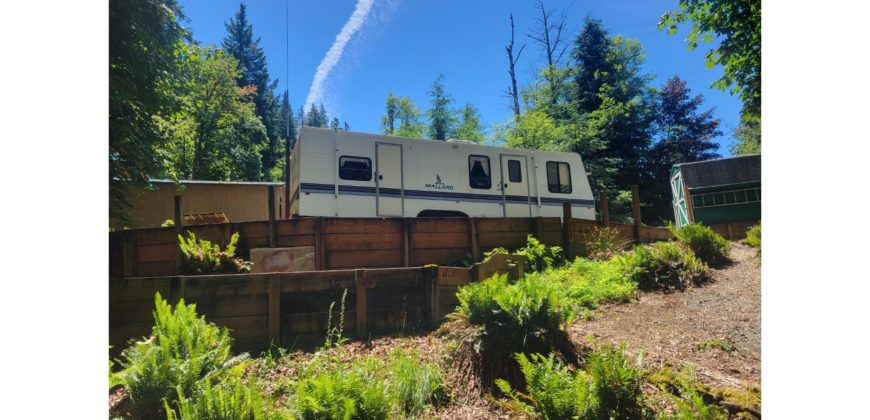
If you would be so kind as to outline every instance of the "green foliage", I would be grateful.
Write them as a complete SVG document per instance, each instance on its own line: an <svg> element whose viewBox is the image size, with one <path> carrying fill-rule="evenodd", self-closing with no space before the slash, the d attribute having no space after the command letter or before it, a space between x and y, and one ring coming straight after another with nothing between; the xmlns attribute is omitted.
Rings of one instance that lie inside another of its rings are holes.
<svg viewBox="0 0 870 420"><path fill-rule="evenodd" d="M239 236L237 232L233 234L230 241L225 250L221 251L220 246L207 240L198 240L192 231L188 231L188 238L178 235L180 248L184 257L183 266L188 273L195 274L206 274L222 272L249 272L253 263L235 257L235 251Z"/></svg>
<svg viewBox="0 0 870 420"><path fill-rule="evenodd" d="M761 154L761 125L760 118L756 117L744 117L739 126L734 129L732 133L735 140L730 147L730 151L732 155L744 155Z"/></svg>
<svg viewBox="0 0 870 420"><path fill-rule="evenodd" d="M669 399L676 409L670 413L663 413L659 417L671 420L723 420L729 418L722 406L714 403L709 403L707 399L713 399L714 396L708 388L696 382L693 378L692 370L673 371L668 367L648 375L649 382L658 386Z"/></svg>
<svg viewBox="0 0 870 420"><path fill-rule="evenodd" d="M461 109L459 113L460 117L459 125L453 128L450 134L451 138L470 141L477 143L482 143L485 139L485 127L480 122L480 117L478 109L469 103L466 103Z"/></svg>
<svg viewBox="0 0 870 420"><path fill-rule="evenodd" d="M561 264L564 259L562 255L562 248L558 246L548 246L544 244L532 235L528 235L526 244L522 247L518 248L511 252L504 248L500 247L484 253L484 260L485 260L496 254L512 254L525 256L528 260L528 271L539 272L551 269Z"/></svg>
<svg viewBox="0 0 870 420"><path fill-rule="evenodd" d="M128 189L146 186L150 175L159 167L159 155L157 149L163 144L163 138L153 120L154 116L169 112L174 108L172 91L167 87L177 60L176 51L183 38L190 35L179 22L185 18L180 7L175 0L114 0L109 3L109 146L108 150L109 204L110 216L124 219L130 204L126 198Z"/></svg>
<svg viewBox="0 0 870 420"><path fill-rule="evenodd" d="M450 107L454 99L446 91L443 82L444 77L442 73L436 79L429 92L431 104L431 108L427 112L427 116L430 122L427 132L428 138L439 140L445 140L456 124L456 118L453 111Z"/></svg>
<svg viewBox="0 0 870 420"><path fill-rule="evenodd" d="M291 402L296 414L302 419L381 419L401 416L414 416L423 411L428 405L436 404L445 397L442 372L436 363L421 363L417 355L394 350L386 359L370 358L359 358L349 362L325 363L321 360L314 361L315 366L306 366Z"/></svg>
<svg viewBox="0 0 870 420"><path fill-rule="evenodd" d="M329 316L327 322L327 333L323 348L328 349L341 346L349 340L343 335L346 295L347 297L347 289L344 289L340 303L339 317L337 325L333 325L333 309L335 302L331 302L329 309Z"/></svg>
<svg viewBox="0 0 870 420"><path fill-rule="evenodd" d="M677 229L672 224L669 228L675 237L681 242L687 245L700 260L713 267L720 267L730 263L729 250L730 244L726 239L709 228L698 223L699 224L690 224Z"/></svg>
<svg viewBox="0 0 870 420"><path fill-rule="evenodd" d="M173 219L166 219L161 225L161 227L172 227L175 225Z"/></svg>
<svg viewBox="0 0 870 420"><path fill-rule="evenodd" d="M601 228L599 227L594 227L585 231L582 238L585 251L588 258L594 260L608 260L622 252L631 241L627 241L617 229L608 227Z"/></svg>
<svg viewBox="0 0 870 420"><path fill-rule="evenodd" d="M166 411L168 420L196 420L200 419L221 420L256 420L277 419L282 417L272 409L269 397L253 382L246 384L234 376L213 385L211 381L204 381L200 386L196 394L188 399L179 389L178 396L178 413L172 410L168 403L164 400L164 410Z"/></svg>
<svg viewBox="0 0 870 420"><path fill-rule="evenodd" d="M458 314L470 323L484 327L481 339L484 346L498 346L510 352L549 352L562 337L563 329L575 318L575 306L560 283L548 281L537 281L538 277L527 277L508 285L506 275L502 274L483 281L461 287L456 295L459 301Z"/></svg>
<svg viewBox="0 0 870 420"><path fill-rule="evenodd" d="M696 348L700 350L713 349L718 349L733 355L733 354L737 352L737 349L734 345L729 339L725 338L713 338L704 340L696 344Z"/></svg>
<svg viewBox="0 0 870 420"><path fill-rule="evenodd" d="M612 261L623 275L638 286L642 290L661 290L682 289L691 283L699 283L707 279L707 266L695 256L692 251L679 243L671 242L659 242L649 245L643 245L635 246L631 252L615 257Z"/></svg>
<svg viewBox="0 0 870 420"><path fill-rule="evenodd" d="M648 410L643 402L641 385L644 373L639 360L634 364L625 356L624 344L619 347L605 346L597 349L588 356L587 370L573 370L556 359L552 353L548 358L538 354L516 354L516 358L520 365L526 384L527 394L512 390L509 384L502 380L497 382L500 390L511 398L517 406L528 412L536 412L546 419L642 419Z"/></svg>
<svg viewBox="0 0 870 420"><path fill-rule="evenodd" d="M196 395L204 381L214 380L218 381L233 374L238 374L239 364L247 356L232 357L230 350L231 340L226 329L207 322L196 314L195 305L185 305L182 299L174 309L157 293L155 297L154 325L151 338L144 341L136 342L122 352L120 362L121 370L115 374L114 380L123 386L130 397L135 415L139 417L150 417L164 410L164 398L171 407L179 397L190 398Z"/></svg>
<svg viewBox="0 0 870 420"><path fill-rule="evenodd" d="M761 224L750 227L746 232L746 236L745 243L748 245L755 247L761 247Z"/></svg>
<svg viewBox="0 0 870 420"><path fill-rule="evenodd" d="M582 308L593 309L603 302L625 303L630 301L637 286L628 279L614 261L594 261L581 258L577 258L574 262L565 267L545 273L543 276L548 277L550 281L560 282L565 287L570 298Z"/></svg>
<svg viewBox="0 0 870 420"><path fill-rule="evenodd" d="M686 38L689 50L697 48L699 42L717 42L717 47L709 50L706 55L707 67L711 68L716 65L722 65L724 69L723 76L711 86L723 90L730 88L732 94L738 93L743 103L742 116L760 116L761 112L761 0L753 0L737 2L725 0L680 0L678 11L666 12L658 25L659 30L667 29L669 34L675 34L682 23L691 22L691 28Z"/></svg>
<svg viewBox="0 0 870 420"><path fill-rule="evenodd" d="M414 138L422 138L424 134L425 126L420 120L421 112L409 98L396 96L390 92L387 97L385 106L386 108L385 113L382 117L381 128L384 134L391 135Z"/></svg>

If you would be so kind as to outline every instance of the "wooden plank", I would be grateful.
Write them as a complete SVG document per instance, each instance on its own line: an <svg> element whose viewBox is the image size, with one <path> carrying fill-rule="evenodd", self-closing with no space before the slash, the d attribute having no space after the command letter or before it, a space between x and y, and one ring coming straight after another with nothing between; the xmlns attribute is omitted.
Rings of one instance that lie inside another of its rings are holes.
<svg viewBox="0 0 870 420"><path fill-rule="evenodd" d="M280 341L280 318L281 286L281 280L279 276L274 276L269 278L268 293L268 324L269 338L271 342L276 342ZM269 191L273 191L272 186ZM274 208L274 199L272 202Z"/></svg>
<svg viewBox="0 0 870 420"><path fill-rule="evenodd" d="M309 235L300 235L278 236L277 239L277 246L282 247L312 246L315 246L315 239L313 234Z"/></svg>
<svg viewBox="0 0 870 420"><path fill-rule="evenodd" d="M364 337L368 334L367 325L367 292L365 284L365 280L366 270L355 270L356 301L355 312L357 337Z"/></svg>
<svg viewBox="0 0 870 420"><path fill-rule="evenodd" d="M328 234L328 244L326 248L327 252L338 250L398 250L402 249L402 232L397 233L389 233L376 235L370 234Z"/></svg>
<svg viewBox="0 0 870 420"><path fill-rule="evenodd" d="M481 253L480 238L478 220L477 218L468 218L468 225L469 239L472 257L472 261L476 262L481 260Z"/></svg>
<svg viewBox="0 0 870 420"><path fill-rule="evenodd" d="M490 231L486 231L480 230L480 249L488 251L497 247L513 248L522 246L526 244L528 232L516 231L518 232Z"/></svg>
<svg viewBox="0 0 870 420"><path fill-rule="evenodd" d="M369 267L398 267L402 266L402 253L400 249L394 249L395 250L339 251L340 250L329 251L326 257L325 267L329 269L356 268Z"/></svg>
<svg viewBox="0 0 870 420"><path fill-rule="evenodd" d="M407 218L402 218L402 237L403 259L403 265L408 268L411 264L411 256L413 248L411 244L411 219Z"/></svg>
<svg viewBox="0 0 870 420"><path fill-rule="evenodd" d="M469 249L471 242L470 235L466 232L449 232L443 233L425 232L421 232L415 234L412 240L412 245L414 249L429 248L460 248Z"/></svg>
<svg viewBox="0 0 870 420"><path fill-rule="evenodd" d="M429 267L424 269L424 279L426 310L427 318L426 320L429 327L434 328L438 316L439 298L437 290L441 281L441 269L438 267Z"/></svg>
<svg viewBox="0 0 870 420"><path fill-rule="evenodd" d="M140 262L136 263L135 272L136 276L147 277L172 276L176 274L176 261L164 261L160 262L146 263Z"/></svg>
<svg viewBox="0 0 870 420"><path fill-rule="evenodd" d="M267 294L242 294L233 296L200 296L192 297L188 296L184 299L186 304L196 304L196 309L198 314L206 316L207 321L208 319L221 317L254 316L263 316L268 315L269 298Z"/></svg>
<svg viewBox="0 0 870 420"><path fill-rule="evenodd" d="M635 241L640 242L641 240L641 223L642 225L641 215L639 193L639 188L637 185L633 185L631 190L632 192L632 211L634 222L634 237Z"/></svg>
<svg viewBox="0 0 870 420"><path fill-rule="evenodd" d="M562 219L563 231L563 250L567 261L573 261L574 252L573 247L573 226L572 207L569 201L565 201L563 204L563 215Z"/></svg>
<svg viewBox="0 0 870 420"><path fill-rule="evenodd" d="M366 286L370 288L409 287L418 287L422 285L423 272L424 268L420 267L413 267L411 268L375 269L365 270Z"/></svg>
<svg viewBox="0 0 870 420"><path fill-rule="evenodd" d="M177 244L160 244L158 245L145 245L137 247L135 253L136 257L135 262L140 263L175 261L176 255L181 250Z"/></svg>
<svg viewBox="0 0 870 420"><path fill-rule="evenodd" d="M462 258L468 255L468 248L446 248L444 249L416 249L414 252L414 259L411 263L415 266L421 266L429 264L433 264L444 265L449 263L453 260Z"/></svg>
<svg viewBox="0 0 870 420"><path fill-rule="evenodd" d="M438 286L456 286L468 284L472 282L471 268L445 267L437 267Z"/></svg>
<svg viewBox="0 0 870 420"><path fill-rule="evenodd" d="M316 218L301 218L297 219L277 220L278 236L297 235L313 235L316 221Z"/></svg>
<svg viewBox="0 0 870 420"><path fill-rule="evenodd" d="M135 242L139 245L173 244L178 244L177 234L174 227L166 227L162 228L140 229L118 232L115 234L131 235L135 238Z"/></svg>
<svg viewBox="0 0 870 420"><path fill-rule="evenodd" d="M114 301L110 299L109 304L109 319L110 323L122 323L149 322L153 322L154 299L152 294L149 298L134 300L122 301Z"/></svg>
<svg viewBox="0 0 870 420"><path fill-rule="evenodd" d="M401 223L400 219L353 218L325 218L325 228L324 232L328 234L343 233L354 233L358 234L362 233L379 234L390 233L401 234Z"/></svg>
<svg viewBox="0 0 870 420"><path fill-rule="evenodd" d="M264 273L262 274L211 275L207 276L186 276L186 296L190 297L211 296L259 295L260 294L264 295L268 293L268 279L270 274Z"/></svg>
<svg viewBox="0 0 870 420"><path fill-rule="evenodd" d="M267 191L267 200L269 228L269 245L272 249L277 246L277 228L276 219L275 196L275 188L273 185L269 185Z"/></svg>
<svg viewBox="0 0 870 420"><path fill-rule="evenodd" d="M113 323L109 323L109 344L118 347L124 348L128 346L130 340L134 340L138 341L149 336L150 336L154 323L151 321L149 322Z"/></svg>
<svg viewBox="0 0 870 420"><path fill-rule="evenodd" d="M282 316L281 323L282 328L281 333L283 335L292 336L300 334L317 334L322 342L325 336L329 319L329 312L324 311L322 312L302 312L286 313ZM350 332L356 331L356 311L346 309L344 313L344 322L342 330L343 335L348 336ZM332 327L338 327L340 319L340 313L337 303L332 314Z"/></svg>
<svg viewBox="0 0 870 420"><path fill-rule="evenodd" d="M282 293L281 298L281 306L283 313L313 312L327 312L333 303L336 311L340 308L343 294L347 289L347 295L344 302L346 310L355 310L356 306L356 290L355 281L350 288L338 288L330 290L314 292L296 293Z"/></svg>
<svg viewBox="0 0 870 420"><path fill-rule="evenodd" d="M301 272L289 273L281 273L281 289L282 293L293 293L312 292L328 290L338 290L346 288L353 288L355 275L354 270L334 270L330 271Z"/></svg>
<svg viewBox="0 0 870 420"><path fill-rule="evenodd" d="M174 225L176 236L183 236L184 221L182 216L183 212L182 207L182 195L174 195ZM180 248L177 248L174 252L174 256L175 264L174 268L175 274L181 274L182 267L183 255Z"/></svg>
<svg viewBox="0 0 870 420"><path fill-rule="evenodd" d="M269 226L268 221L253 221L249 222L244 222L234 223L237 227L240 236L247 238L252 237L263 237L268 238L269 234Z"/></svg>
<svg viewBox="0 0 870 420"><path fill-rule="evenodd" d="M460 303L456 295L459 288L458 286L440 286L438 289L439 301L441 305L456 306Z"/></svg>
<svg viewBox="0 0 870 420"><path fill-rule="evenodd" d="M230 317L206 319L218 326L229 328L230 332L230 336L235 339L251 337L268 337L268 316L244 316L240 317Z"/></svg>
<svg viewBox="0 0 870 420"><path fill-rule="evenodd" d="M137 235L133 234L124 235L123 245L124 249L123 260L123 275L126 277L132 277L137 275Z"/></svg>
<svg viewBox="0 0 870 420"><path fill-rule="evenodd" d="M608 199L606 192L602 191L603 192L599 192L599 212L601 217L601 221L604 227L610 227L610 215Z"/></svg>
<svg viewBox="0 0 870 420"><path fill-rule="evenodd" d="M235 353L239 353L246 352L251 354L256 357L256 355L269 349L270 343L267 336L263 336L261 337L245 337L239 338L233 337L233 341L231 349Z"/></svg>
<svg viewBox="0 0 870 420"><path fill-rule="evenodd" d="M324 220L321 218L316 218L314 229L315 243L315 266L316 270L322 270L326 269L326 262L324 238Z"/></svg>
<svg viewBox="0 0 870 420"><path fill-rule="evenodd" d="M416 218L413 220L415 233L424 233L433 232L446 233L450 232L457 233L468 233L467 220L459 218Z"/></svg>
<svg viewBox="0 0 870 420"><path fill-rule="evenodd" d="M478 227L481 232L523 232L526 234L533 234L533 228L531 218L520 218L514 217L512 218L482 218L478 219Z"/></svg>

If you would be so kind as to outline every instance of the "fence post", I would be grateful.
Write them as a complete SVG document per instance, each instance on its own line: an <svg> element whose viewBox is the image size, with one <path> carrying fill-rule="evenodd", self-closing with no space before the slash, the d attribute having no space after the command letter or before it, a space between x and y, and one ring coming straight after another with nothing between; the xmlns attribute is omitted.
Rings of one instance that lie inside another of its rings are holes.
<svg viewBox="0 0 870 420"><path fill-rule="evenodd" d="M186 290L186 276L175 276L170 279L170 291L169 302L173 305L177 304L181 300L185 298Z"/></svg>
<svg viewBox="0 0 870 420"><path fill-rule="evenodd" d="M470 239L472 258L474 262L479 262L481 257L479 241L478 218L474 217L468 218Z"/></svg>
<svg viewBox="0 0 870 420"><path fill-rule="evenodd" d="M570 261L573 260L573 223L571 203L566 201L563 204L562 231L564 251L566 260Z"/></svg>
<svg viewBox="0 0 870 420"><path fill-rule="evenodd" d="M412 235L411 233L412 227L410 218L402 218L402 231L403 253L403 265L410 268L412 259L411 256L411 251L412 247L411 243Z"/></svg>
<svg viewBox="0 0 870 420"><path fill-rule="evenodd" d="M634 223L634 234L636 242L639 243L641 242L641 216L639 196L639 187L636 185L632 185L632 208Z"/></svg>
<svg viewBox="0 0 870 420"><path fill-rule="evenodd" d="M322 218L318 217L315 222L314 227L315 251L315 269L319 271L325 269L325 256L323 255L325 252L323 229L324 231L323 224L324 222Z"/></svg>
<svg viewBox="0 0 870 420"><path fill-rule="evenodd" d="M428 308L426 321L429 328L435 328L438 319L439 305L438 286L440 282L440 272L438 267L423 267L423 277L426 296L426 301Z"/></svg>
<svg viewBox="0 0 870 420"><path fill-rule="evenodd" d="M609 206L608 200L607 193L602 190L599 194L599 204L600 202L599 210L601 217L601 221L604 227L610 227L610 223Z"/></svg>
<svg viewBox="0 0 870 420"><path fill-rule="evenodd" d="M535 217L530 220L532 220L532 224L534 236L539 240L543 242L542 235L541 217Z"/></svg>
<svg viewBox="0 0 870 420"><path fill-rule="evenodd" d="M367 324L367 298L365 280L366 269L358 269L354 271L355 275L356 299L356 328L358 339L366 336L368 331Z"/></svg>
<svg viewBox="0 0 870 420"><path fill-rule="evenodd" d="M280 345L280 307L281 285L281 280L280 275L277 274L269 278L268 285L268 331L270 342Z"/></svg>
<svg viewBox="0 0 870 420"><path fill-rule="evenodd" d="M174 209L173 218L175 230L177 236L183 234L183 225L184 223L182 215L183 214L182 207L182 195L174 195ZM175 264L176 274L181 274L181 266L183 258L180 246L176 252Z"/></svg>
<svg viewBox="0 0 870 420"><path fill-rule="evenodd" d="M135 267L136 265L136 235L134 231L121 232L123 240L122 244L123 248L123 277L134 277L136 273Z"/></svg>
<svg viewBox="0 0 870 420"><path fill-rule="evenodd" d="M268 205L269 227L269 247L273 248L277 246L277 226L276 219L275 196L275 189L273 185L268 185Z"/></svg>

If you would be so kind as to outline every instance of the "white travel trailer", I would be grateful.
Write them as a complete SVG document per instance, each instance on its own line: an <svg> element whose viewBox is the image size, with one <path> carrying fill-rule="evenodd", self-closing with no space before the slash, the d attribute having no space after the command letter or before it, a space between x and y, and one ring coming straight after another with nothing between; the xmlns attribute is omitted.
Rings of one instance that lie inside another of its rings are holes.
<svg viewBox="0 0 870 420"><path fill-rule="evenodd" d="M594 220L594 200L581 157L577 153L548 152L486 146L458 140L439 141L359 133L303 126L290 159L290 212L292 216L380 217L393 216L416 217L561 217L563 202L571 202L573 217Z"/></svg>

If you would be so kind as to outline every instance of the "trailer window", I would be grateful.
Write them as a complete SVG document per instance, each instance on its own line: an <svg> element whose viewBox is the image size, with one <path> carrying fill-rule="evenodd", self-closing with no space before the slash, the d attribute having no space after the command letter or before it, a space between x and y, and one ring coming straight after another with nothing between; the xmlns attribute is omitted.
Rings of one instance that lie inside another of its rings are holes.
<svg viewBox="0 0 870 420"><path fill-rule="evenodd" d="M469 179L471 188L480 189L491 189L491 180L490 161L488 157L479 155L469 155Z"/></svg>
<svg viewBox="0 0 870 420"><path fill-rule="evenodd" d="M520 161L516 160L508 160L508 174L509 182L516 183L522 182L522 176L521 165Z"/></svg>
<svg viewBox="0 0 870 420"><path fill-rule="evenodd" d="M370 181L372 178L372 166L371 159L365 157L345 156L341 156L339 159L339 177L344 180L365 181Z"/></svg>
<svg viewBox="0 0 870 420"><path fill-rule="evenodd" d="M559 193L568 194L572 192L572 187L570 175L570 168L567 162L547 162L546 164L548 188L548 191L552 193Z"/></svg>

